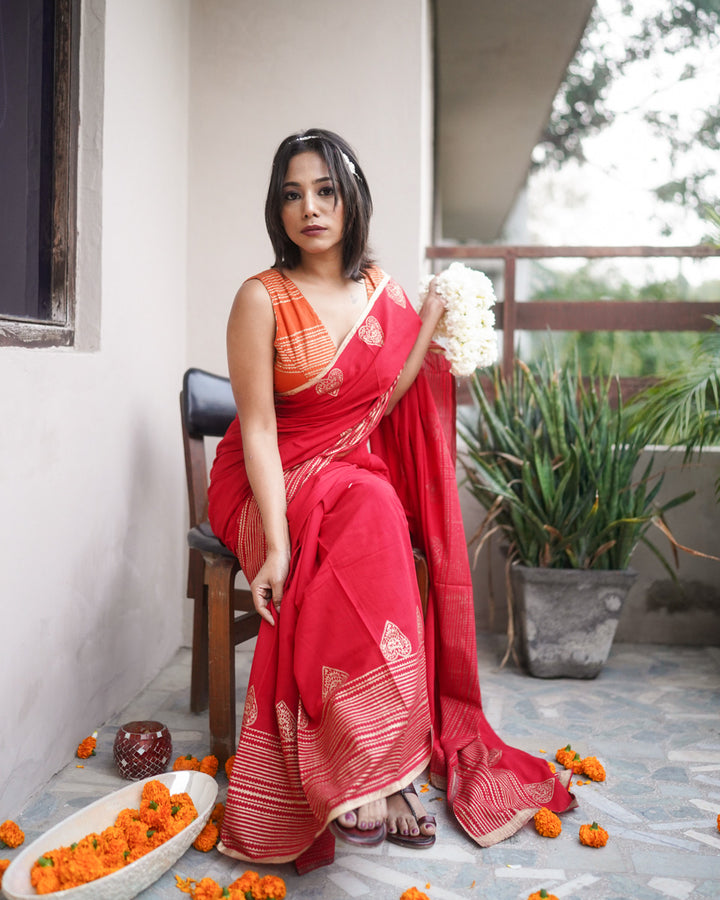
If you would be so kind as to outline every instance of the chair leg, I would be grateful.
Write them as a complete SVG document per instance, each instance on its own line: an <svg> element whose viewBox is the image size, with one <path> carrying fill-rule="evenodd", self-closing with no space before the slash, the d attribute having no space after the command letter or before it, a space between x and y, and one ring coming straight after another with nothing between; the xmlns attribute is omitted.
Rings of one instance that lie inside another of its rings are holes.
<svg viewBox="0 0 720 900"><path fill-rule="evenodd" d="M202 712L208 708L208 614L207 587L204 580L204 561L200 552L191 548L189 552L188 595L194 601L192 647L190 709L194 714Z"/></svg>
<svg viewBox="0 0 720 900"><path fill-rule="evenodd" d="M205 557L208 586L208 629L209 721L211 753L216 756L221 766L236 751L235 736L236 723L234 617L233 589L235 576L239 567L237 560L209 554Z"/></svg>
<svg viewBox="0 0 720 900"><path fill-rule="evenodd" d="M420 551L414 548L413 551L416 575L421 602L423 616L427 614L427 609L429 589L429 572L426 558Z"/></svg>

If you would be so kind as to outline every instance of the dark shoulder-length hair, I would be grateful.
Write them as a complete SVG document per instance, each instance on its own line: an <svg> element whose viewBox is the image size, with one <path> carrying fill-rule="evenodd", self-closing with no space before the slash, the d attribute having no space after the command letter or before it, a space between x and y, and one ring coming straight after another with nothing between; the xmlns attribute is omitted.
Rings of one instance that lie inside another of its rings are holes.
<svg viewBox="0 0 720 900"><path fill-rule="evenodd" d="M288 238L282 223L282 211L284 199L283 187L289 163L293 156L306 151L316 151L325 161L335 190L339 192L344 204L344 222L342 248L343 269L345 277L357 280L372 264L368 246L372 201L368 185L353 149L338 134L322 129L311 129L288 136L279 146L274 157L265 207L266 226L275 254L274 267L291 270L299 265L301 256L298 246Z"/></svg>

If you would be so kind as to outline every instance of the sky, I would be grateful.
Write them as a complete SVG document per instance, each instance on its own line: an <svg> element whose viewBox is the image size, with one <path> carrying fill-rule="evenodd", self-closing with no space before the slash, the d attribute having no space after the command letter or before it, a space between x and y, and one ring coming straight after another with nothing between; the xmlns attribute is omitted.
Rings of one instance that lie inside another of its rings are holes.
<svg viewBox="0 0 720 900"><path fill-rule="evenodd" d="M531 176L528 186L529 241L550 244L636 245L641 244L693 245L699 242L712 228L693 213L668 204L659 204L651 190L673 176L665 144L654 137L641 116L648 107L679 112L681 123L698 121L707 106L718 99L720 80L720 48L709 53L692 50L675 57L665 54L634 64L628 75L611 88L609 104L618 114L614 123L584 144L588 162L582 166L570 162L558 171L544 170ZM621 15L620 0L597 0L610 24L609 40L623 41L634 24ZM635 6L637 13L652 13L668 7L667 0L636 0ZM679 75L688 61L698 66L697 77L682 81ZM674 228L670 237L662 233L663 221L669 221ZM720 175L714 181L716 197L720 198ZM720 158L710 162L720 170ZM716 277L719 269L714 260Z"/></svg>

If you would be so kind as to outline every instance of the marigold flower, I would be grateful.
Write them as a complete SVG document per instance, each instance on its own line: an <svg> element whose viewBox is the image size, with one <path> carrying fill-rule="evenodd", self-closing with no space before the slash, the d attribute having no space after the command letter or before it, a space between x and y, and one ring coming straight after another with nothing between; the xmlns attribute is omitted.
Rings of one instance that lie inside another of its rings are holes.
<svg viewBox="0 0 720 900"><path fill-rule="evenodd" d="M237 879L229 885L229 891L239 891L244 894L247 893L254 893L260 883L260 878L257 872L247 870Z"/></svg>
<svg viewBox="0 0 720 900"><path fill-rule="evenodd" d="M567 764L565 766L566 769L572 769L573 774L577 775L582 773L582 769L583 761L579 754L575 753L572 760Z"/></svg>
<svg viewBox="0 0 720 900"><path fill-rule="evenodd" d="M95 750L97 742L96 739L97 731L94 734L83 739L78 746L76 753L78 758L85 759L89 758L91 755L95 755Z"/></svg>
<svg viewBox="0 0 720 900"><path fill-rule="evenodd" d="M200 768L200 763L192 754L188 754L185 756L179 757L173 762L173 771L184 771L188 770L193 771L198 771Z"/></svg>
<svg viewBox="0 0 720 900"><path fill-rule="evenodd" d="M207 755L199 762L199 771L209 775L215 777L217 773L219 764L216 756L212 755Z"/></svg>
<svg viewBox="0 0 720 900"><path fill-rule="evenodd" d="M193 843L194 848L203 852L208 852L214 847L218 840L219 836L219 831L217 826L212 822L208 822L202 829Z"/></svg>
<svg viewBox="0 0 720 900"><path fill-rule="evenodd" d="M109 827L102 832L100 836L100 845L98 849L103 864L108 873L125 865L125 862L130 850L123 830L116 825Z"/></svg>
<svg viewBox="0 0 720 900"><path fill-rule="evenodd" d="M99 833L93 832L86 835L79 841L71 845L71 850L74 851L96 853L100 845L101 837Z"/></svg>
<svg viewBox="0 0 720 900"><path fill-rule="evenodd" d="M561 822L558 816L549 809L542 807L534 816L534 822L536 830L543 837L553 838L558 837L562 830Z"/></svg>
<svg viewBox="0 0 720 900"><path fill-rule="evenodd" d="M542 889L529 895L528 900L558 900L557 896L553 894L549 894L545 889Z"/></svg>
<svg viewBox="0 0 720 900"><path fill-rule="evenodd" d="M197 818L197 812L190 796L186 793L172 794L170 799L171 807L171 819L174 823L172 826L174 833L177 833Z"/></svg>
<svg viewBox="0 0 720 900"><path fill-rule="evenodd" d="M219 900L223 893L222 887L212 878L206 877L196 884L193 896L194 900Z"/></svg>
<svg viewBox="0 0 720 900"><path fill-rule="evenodd" d="M46 855L39 860L33 867L31 871L31 884L39 894L44 895L59 890L61 885L58 873L54 866L54 862Z"/></svg>
<svg viewBox="0 0 720 900"><path fill-rule="evenodd" d="M10 859L0 859L0 888L2 884L2 878L5 872L10 864Z"/></svg>
<svg viewBox="0 0 720 900"><path fill-rule="evenodd" d="M414 886L407 890L401 895L400 900L430 900L430 898L424 893L420 891Z"/></svg>
<svg viewBox="0 0 720 900"><path fill-rule="evenodd" d="M581 773L585 775L593 781L603 782L606 778L606 773L604 768L597 758L593 756L583 758Z"/></svg>
<svg viewBox="0 0 720 900"><path fill-rule="evenodd" d="M223 821L225 812L225 803L219 802L215 804L209 819L220 827Z"/></svg>
<svg viewBox="0 0 720 900"><path fill-rule="evenodd" d="M235 760L235 755L229 757L225 763L224 769L227 776L229 778L231 774L233 765Z"/></svg>
<svg viewBox="0 0 720 900"><path fill-rule="evenodd" d="M153 802L160 804L170 802L170 792L166 784L158 780L153 780L146 783L143 788L141 799L141 808L148 805Z"/></svg>
<svg viewBox="0 0 720 900"><path fill-rule="evenodd" d="M717 823L716 821L718 831L720 832L720 813L717 818Z"/></svg>
<svg viewBox="0 0 720 900"><path fill-rule="evenodd" d="M547 764L549 767L552 774L555 774L557 770L555 765L552 761L548 760L547 759Z"/></svg>
<svg viewBox="0 0 720 900"><path fill-rule="evenodd" d="M590 847L602 847L606 845L609 837L606 830L599 826L596 821L591 824L585 824L580 827L579 834L580 843Z"/></svg>
<svg viewBox="0 0 720 900"><path fill-rule="evenodd" d="M254 900L284 900L286 893L286 886L284 881L279 877L271 875L267 875L260 879L257 885L253 888L252 893Z"/></svg>
<svg viewBox="0 0 720 900"><path fill-rule="evenodd" d="M98 879L106 873L101 860L96 851L90 844L86 843L81 848L80 844L71 852L58 873L63 886L75 886Z"/></svg>
<svg viewBox="0 0 720 900"><path fill-rule="evenodd" d="M0 827L0 843L12 849L16 848L22 844L25 837L24 833L14 821L10 820L6 820Z"/></svg>
<svg viewBox="0 0 720 900"><path fill-rule="evenodd" d="M175 795L178 800L177 810L182 807L185 818L178 822L172 814L172 798L162 782L153 781L144 786L140 809L122 809L116 817L115 823L99 834L92 832L70 846L47 852L36 861L31 870L31 882L39 894L45 894L78 886L100 878L138 859L169 839L198 814L188 794Z"/></svg>
<svg viewBox="0 0 720 900"><path fill-rule="evenodd" d="M556 761L558 762L566 768L570 768L570 764L575 756L575 752L569 743L566 747L558 749L555 756Z"/></svg>

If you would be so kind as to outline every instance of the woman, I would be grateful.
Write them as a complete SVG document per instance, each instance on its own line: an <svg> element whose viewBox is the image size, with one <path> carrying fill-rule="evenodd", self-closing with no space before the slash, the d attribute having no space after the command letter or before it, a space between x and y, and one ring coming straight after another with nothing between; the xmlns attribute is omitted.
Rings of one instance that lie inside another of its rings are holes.
<svg viewBox="0 0 720 900"><path fill-rule="evenodd" d="M510 836L542 805L563 811L573 800L544 762L502 744L483 717L478 683L471 584L453 465L422 367L444 304L432 288L417 315L400 287L370 261L367 246L372 202L365 177L351 148L334 133L316 129L287 137L275 155L266 204L266 223L275 253L274 267L245 282L234 299L227 330L229 371L239 415L220 444L211 475L209 515L213 529L238 556L263 621L254 657L239 744L230 783L220 849L233 856L267 863L295 860L300 872L333 860L334 836L366 845L388 838L414 847L434 843L434 824L409 786L429 764L433 783L445 789L461 824L482 845ZM426 617L421 612L412 553L413 543L427 555L431 585Z"/></svg>

